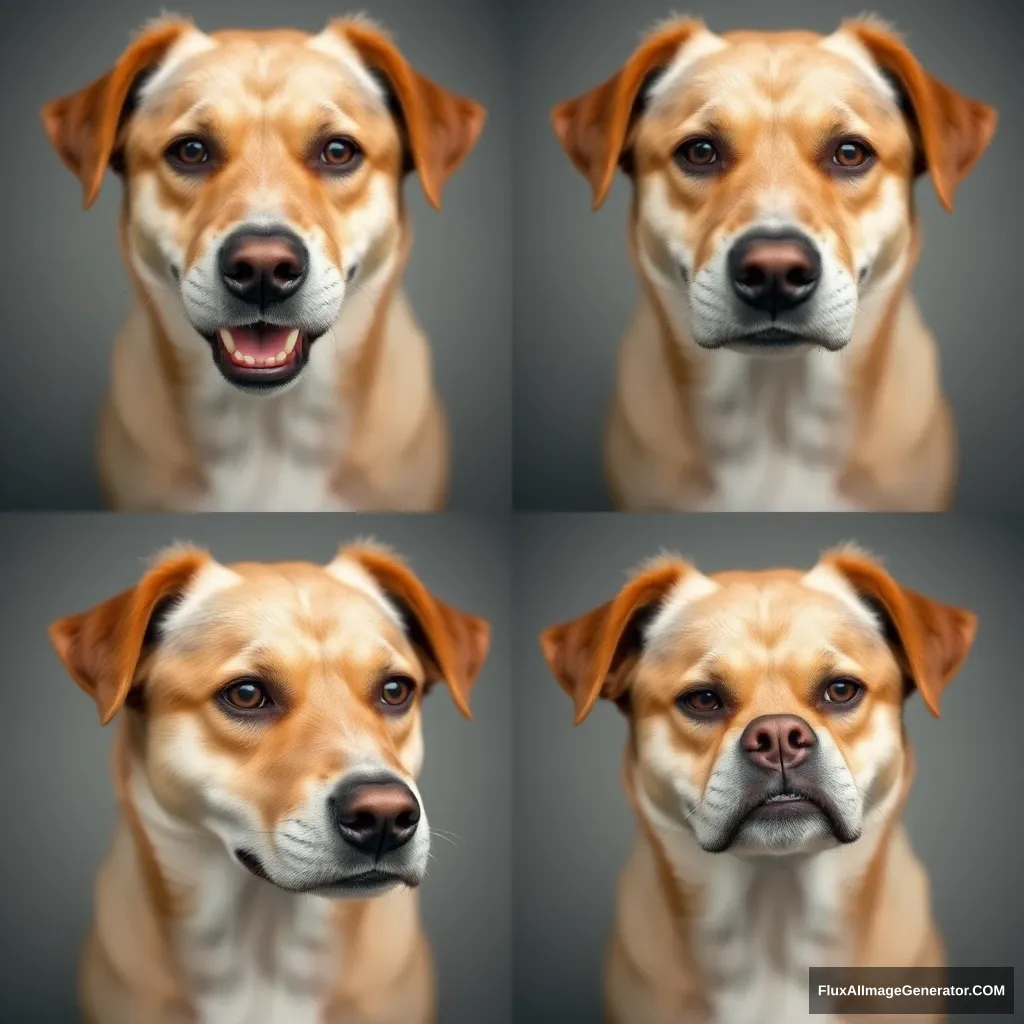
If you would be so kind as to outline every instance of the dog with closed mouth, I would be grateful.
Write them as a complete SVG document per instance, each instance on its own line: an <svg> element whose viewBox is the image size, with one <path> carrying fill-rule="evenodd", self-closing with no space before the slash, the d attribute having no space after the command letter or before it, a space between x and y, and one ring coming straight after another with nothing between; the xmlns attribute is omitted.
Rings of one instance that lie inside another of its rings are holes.
<svg viewBox="0 0 1024 1024"><path fill-rule="evenodd" d="M52 145L82 183L85 207L95 201L108 165L125 183L119 236L136 300L114 344L112 371L99 434L99 469L104 492L114 509L211 511L432 510L445 504L449 446L445 413L434 388L429 345L400 288L412 237L401 186L408 172L416 170L428 201L439 209L443 185L475 145L484 124L484 109L416 72L384 32L363 19L337 19L316 35L291 30L202 32L187 19L164 18L143 29L108 72L84 88L48 103L41 114Z"/></svg>
<svg viewBox="0 0 1024 1024"><path fill-rule="evenodd" d="M198 549L180 547L160 556L136 586L83 613L62 618L50 627L51 640L73 680L96 702L102 724L121 719L113 760L120 815L113 842L97 876L94 917L80 964L80 1006L89 1024L426 1024L435 1020L431 953L420 925L416 889L426 872L431 832L416 781L424 759L420 702L433 683L445 681L458 708L469 717L468 694L488 653L489 625L433 596L404 563L380 546L364 543L345 548L325 567L302 563L222 565Z"/></svg>
<svg viewBox="0 0 1024 1024"><path fill-rule="evenodd" d="M541 634L542 651L557 681L573 700L578 724L601 697L616 702L629 723L622 778L640 830L619 883L616 922L605 968L605 1002L613 1024L789 1024L801 1020L851 1020L808 1014L808 967L945 966L944 949L931 912L928 880L899 818L914 774L914 758L903 724L903 702L914 691L937 716L941 693L974 644L975 614L921 595L894 580L878 561L851 546L827 552L809 572L790 569L706 575L682 559L666 555L642 567L610 602ZM942 1019L881 1016L888 1021Z"/></svg>
<svg viewBox="0 0 1024 1024"><path fill-rule="evenodd" d="M605 440L606 477L616 505L628 510L815 511L944 510L952 500L956 471L954 423L942 389L936 346L907 287L921 244L912 185L927 170L943 207L951 211L955 189L989 145L998 119L993 108L962 95L925 70L895 32L874 18L848 21L833 33L739 31L715 35L700 20L672 20L651 33L617 73L592 90L553 108L553 124L561 145L592 188L594 209L601 206L620 167L633 181L627 244L643 285L638 306L621 344L615 392Z"/></svg>

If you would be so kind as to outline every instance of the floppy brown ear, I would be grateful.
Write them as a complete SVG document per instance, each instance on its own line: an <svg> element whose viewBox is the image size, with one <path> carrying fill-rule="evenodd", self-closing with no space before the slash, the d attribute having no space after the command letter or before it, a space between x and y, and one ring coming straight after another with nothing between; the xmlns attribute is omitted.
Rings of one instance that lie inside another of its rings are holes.
<svg viewBox="0 0 1024 1024"><path fill-rule="evenodd" d="M877 65L897 81L910 104L921 151L918 172L930 171L938 198L947 211L952 211L955 189L989 145L996 129L998 115L994 108L959 93L926 71L898 36L878 23L869 20L845 22L843 29L854 36L869 52Z"/></svg>
<svg viewBox="0 0 1024 1024"><path fill-rule="evenodd" d="M940 695L960 667L972 647L977 629L977 616L970 611L942 603L899 584L885 569L865 555L853 549L845 548L827 553L822 560L844 576L859 596L882 615L883 624L892 635L891 639L903 658L908 679L919 692L924 703L936 717L940 714Z"/></svg>
<svg viewBox="0 0 1024 1024"><path fill-rule="evenodd" d="M88 611L58 619L49 628L50 639L63 664L79 687L93 698L99 711L101 725L107 725L125 703L145 648L151 619L159 606L182 591L201 568L210 561L210 556L194 549L184 548L160 560L136 585Z"/></svg>
<svg viewBox="0 0 1024 1024"><path fill-rule="evenodd" d="M593 89L575 98L564 101L552 109L551 118L555 133L574 165L592 186L594 210L602 205L610 188L625 145L635 105L641 91L652 72L669 63L677 54L680 47L692 36L707 29L697 19L676 22L647 39L618 72Z"/></svg>
<svg viewBox="0 0 1024 1024"><path fill-rule="evenodd" d="M184 32L194 28L190 22L178 19L160 20L137 36L111 70L80 90L47 103L40 114L49 139L63 161L82 183L84 208L88 209L99 194L104 173L114 151L126 102L139 75L160 62L170 48Z"/></svg>
<svg viewBox="0 0 1024 1024"><path fill-rule="evenodd" d="M632 578L615 598L575 619L545 629L540 636L541 649L549 667L559 684L573 700L576 725L584 720L600 697L612 700L619 700L626 691L629 676L641 651L643 626L651 612L658 608L670 589L687 575L696 571L684 561L666 557L655 562Z"/></svg>
<svg viewBox="0 0 1024 1024"><path fill-rule="evenodd" d="M419 175L424 193L433 207L440 209L443 186L474 147L484 127L487 112L479 103L449 91L414 70L387 36L364 23L340 20L331 23L327 29L343 35L354 48L366 65L385 77L400 106L414 165Z"/></svg>
<svg viewBox="0 0 1024 1024"><path fill-rule="evenodd" d="M432 595L414 573L398 558L386 550L368 545L342 548L339 557L351 559L372 576L382 590L399 608L406 618L413 642L424 657L429 676L428 683L442 681L447 684L457 707L467 718L471 718L468 695L487 657L490 643L490 626L483 618L458 610Z"/></svg>

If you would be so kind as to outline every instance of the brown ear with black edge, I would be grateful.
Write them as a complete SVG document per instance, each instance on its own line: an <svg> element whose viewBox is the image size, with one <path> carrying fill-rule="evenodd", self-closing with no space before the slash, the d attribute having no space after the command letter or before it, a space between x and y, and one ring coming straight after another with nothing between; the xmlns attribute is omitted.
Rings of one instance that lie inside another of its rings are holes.
<svg viewBox="0 0 1024 1024"><path fill-rule="evenodd" d="M95 700L102 725L107 725L126 702L149 640L151 623L158 608L179 594L201 568L211 560L209 555L196 549L181 548L159 560L137 585L87 611L61 618L49 626L50 639L62 663L79 687Z"/></svg>
<svg viewBox="0 0 1024 1024"><path fill-rule="evenodd" d="M51 101L42 108L41 115L48 137L65 164L82 183L84 208L88 209L99 194L104 173L114 155L131 96L139 77L160 63L170 48L184 32L195 29L191 22L180 19L161 19L139 34L109 71L78 91Z"/></svg>
<svg viewBox="0 0 1024 1024"><path fill-rule="evenodd" d="M476 145L485 124L486 112L483 106L471 99L455 94L415 71L385 34L362 22L339 19L328 24L328 30L342 35L354 48L366 65L384 78L397 101L414 167L418 173L424 193L433 207L440 209L443 186Z"/></svg>
<svg viewBox="0 0 1024 1024"><path fill-rule="evenodd" d="M583 721L601 697L621 704L627 692L630 675L641 652L643 627L674 585L697 570L680 559L668 557L656 560L633 577L612 600L574 619L546 628L540 636L541 649L549 668L561 687L573 700L576 725Z"/></svg>
<svg viewBox="0 0 1024 1024"><path fill-rule="evenodd" d="M973 612L932 599L900 584L881 565L851 546L827 552L821 561L842 574L862 600L878 613L891 642L904 663L908 686L917 690L929 711L938 718L941 694L961 666L973 645L977 630L977 617Z"/></svg>
<svg viewBox="0 0 1024 1024"><path fill-rule="evenodd" d="M966 97L927 72L910 51L900 37L880 23L869 20L846 21L842 27L865 47L879 68L895 81L910 108L906 112L917 139L919 150L915 173L930 172L938 198L947 211L952 211L955 190L990 144L996 129L998 117L996 110L985 103Z"/></svg>
<svg viewBox="0 0 1024 1024"><path fill-rule="evenodd" d="M457 708L470 719L469 692L485 662L490 647L490 627L488 622L478 616L458 610L434 596L405 563L389 551L373 544L365 543L342 548L337 557L350 559L370 575L382 590L397 606L405 619L412 643L420 652L429 675L427 683L446 682Z"/></svg>
<svg viewBox="0 0 1024 1024"><path fill-rule="evenodd" d="M576 168L592 186L594 210L602 205L609 191L633 122L637 102L651 75L672 61L682 45L697 33L706 31L704 24L696 19L676 22L648 38L632 55L621 70L588 92L560 103L552 109L551 118L555 133Z"/></svg>

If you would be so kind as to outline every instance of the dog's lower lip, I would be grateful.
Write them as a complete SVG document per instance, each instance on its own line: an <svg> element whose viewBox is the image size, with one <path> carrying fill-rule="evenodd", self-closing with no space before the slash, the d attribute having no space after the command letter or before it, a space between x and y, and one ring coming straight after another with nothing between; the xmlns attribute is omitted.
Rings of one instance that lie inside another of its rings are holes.
<svg viewBox="0 0 1024 1024"><path fill-rule="evenodd" d="M809 339L792 331L776 327L772 327L745 335L737 339L739 343L778 346L800 345L809 343Z"/></svg>

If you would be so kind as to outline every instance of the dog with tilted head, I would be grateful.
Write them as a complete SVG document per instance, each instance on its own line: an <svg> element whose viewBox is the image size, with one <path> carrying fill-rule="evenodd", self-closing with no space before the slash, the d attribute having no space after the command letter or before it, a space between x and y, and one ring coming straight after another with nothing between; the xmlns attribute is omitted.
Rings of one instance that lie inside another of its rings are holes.
<svg viewBox="0 0 1024 1024"><path fill-rule="evenodd" d="M489 650L488 623L441 602L396 556L374 544L344 547L327 566L299 563L222 565L200 549L178 548L159 557L137 585L85 612L62 618L50 627L51 640L71 677L96 702L103 725L118 717L113 770L120 819L96 882L94 915L80 964L80 1006L90 1024L429 1024L436 1019L430 948L420 924L417 893L430 853L431 830L417 782L424 756L420 704L433 683L445 681L459 710L469 716L468 695Z"/></svg>

